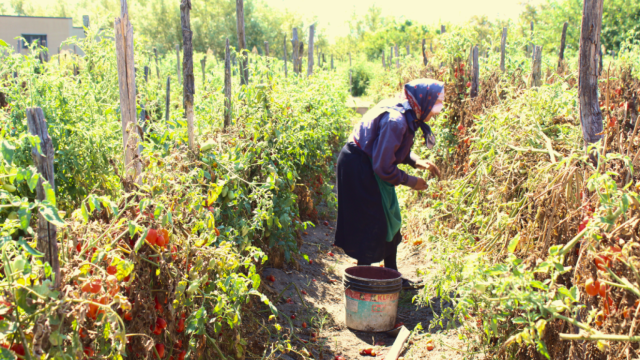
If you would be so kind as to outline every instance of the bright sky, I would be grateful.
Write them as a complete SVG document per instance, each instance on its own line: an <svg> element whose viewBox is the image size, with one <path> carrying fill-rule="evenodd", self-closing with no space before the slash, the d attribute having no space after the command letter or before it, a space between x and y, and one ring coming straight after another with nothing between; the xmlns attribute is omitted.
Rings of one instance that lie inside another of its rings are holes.
<svg viewBox="0 0 640 360"><path fill-rule="evenodd" d="M524 7L521 0L446 0L442 1L426 0L322 0L318 1L304 0L264 0L272 7L284 9L286 8L300 13L308 19L317 16L321 27L326 28L326 35L330 38L346 34L349 30L347 23L354 11L359 15L365 14L368 8L374 4L381 8L384 16L402 17L428 24L437 24L438 22L463 23L474 15L486 15L493 19L498 18L516 18ZM532 0L531 4L538 4L543 0Z"/></svg>

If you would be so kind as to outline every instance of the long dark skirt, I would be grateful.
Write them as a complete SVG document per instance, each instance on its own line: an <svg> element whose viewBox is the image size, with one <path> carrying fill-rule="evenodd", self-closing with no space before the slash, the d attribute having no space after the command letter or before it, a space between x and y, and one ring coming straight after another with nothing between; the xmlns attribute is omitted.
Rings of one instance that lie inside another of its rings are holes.
<svg viewBox="0 0 640 360"><path fill-rule="evenodd" d="M360 148L353 144L347 144L342 149L338 157L337 168L338 213L337 228L335 238L335 244L343 249L345 253L363 263L372 263L381 261L386 257L394 252L402 238L399 231L390 243L386 241L387 229L387 223L382 204L381 194L373 170L371 160Z"/></svg>

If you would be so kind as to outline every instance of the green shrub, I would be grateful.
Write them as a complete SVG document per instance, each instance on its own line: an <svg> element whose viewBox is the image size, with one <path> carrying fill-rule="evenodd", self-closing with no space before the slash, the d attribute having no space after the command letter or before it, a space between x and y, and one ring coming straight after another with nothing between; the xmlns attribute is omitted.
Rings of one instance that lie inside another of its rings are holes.
<svg viewBox="0 0 640 360"><path fill-rule="evenodd" d="M373 77L373 71L369 63L362 62L357 64L352 70L352 88L351 92L353 96L360 96L364 95L370 82Z"/></svg>

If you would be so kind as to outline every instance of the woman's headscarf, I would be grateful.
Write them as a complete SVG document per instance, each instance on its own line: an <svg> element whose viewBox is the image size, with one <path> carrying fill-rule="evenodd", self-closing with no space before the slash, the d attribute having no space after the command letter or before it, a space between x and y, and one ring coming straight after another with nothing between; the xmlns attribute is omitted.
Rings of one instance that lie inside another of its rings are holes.
<svg viewBox="0 0 640 360"><path fill-rule="evenodd" d="M415 121L422 130L427 144L427 147L431 149L435 144L435 138L429 126L425 121L431 111L434 110L434 106L439 97L443 101L444 93L444 83L433 79L417 79L405 84L405 95L413 111L408 111L405 115L408 121Z"/></svg>

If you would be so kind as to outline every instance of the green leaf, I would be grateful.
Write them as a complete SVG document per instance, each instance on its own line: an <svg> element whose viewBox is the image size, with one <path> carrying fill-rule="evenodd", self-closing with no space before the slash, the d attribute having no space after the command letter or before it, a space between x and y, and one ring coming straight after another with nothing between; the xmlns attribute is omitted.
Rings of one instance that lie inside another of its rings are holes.
<svg viewBox="0 0 640 360"><path fill-rule="evenodd" d="M4 40L0 39L0 46L8 47L9 46Z"/></svg>
<svg viewBox="0 0 640 360"><path fill-rule="evenodd" d="M520 240L520 234L518 233L509 243L508 248L508 252L510 253L514 253Z"/></svg>
<svg viewBox="0 0 640 360"><path fill-rule="evenodd" d="M13 160L13 157L15 153L15 148L12 144L5 140L3 140L1 144L0 150L3 157L7 163L11 164Z"/></svg>
<svg viewBox="0 0 640 360"><path fill-rule="evenodd" d="M53 189L48 181L44 181L43 184L42 183L45 193L45 200L49 202L51 205L56 206L56 200L55 193Z"/></svg>
<svg viewBox="0 0 640 360"><path fill-rule="evenodd" d="M3 348L5 347L0 347L0 360L15 360L16 358L12 351L8 351L10 350ZM0 42L4 42L5 41L0 40Z"/></svg>
<svg viewBox="0 0 640 360"><path fill-rule="evenodd" d="M26 251L33 256L40 257L44 256L44 254L35 249L28 244L24 239L20 239L18 242L19 245Z"/></svg>
<svg viewBox="0 0 640 360"><path fill-rule="evenodd" d="M572 293L567 289L564 287L562 287L558 289L559 293L565 296L570 298L573 302L576 302L576 299Z"/></svg>
<svg viewBox="0 0 640 360"><path fill-rule="evenodd" d="M137 253L144 243L147 235L148 233L148 229L146 229L143 234L138 240L135 245L134 250Z"/></svg>
<svg viewBox="0 0 640 360"><path fill-rule="evenodd" d="M43 202L38 209L41 215L49 222L59 227L63 227L67 224L60 218L57 210L55 207Z"/></svg>
<svg viewBox="0 0 640 360"><path fill-rule="evenodd" d="M515 324L524 324L529 322L525 319L526 318L521 317L517 317L511 320Z"/></svg>
<svg viewBox="0 0 640 360"><path fill-rule="evenodd" d="M34 313L36 309L36 305L32 305L32 306L27 305L27 297L28 293L26 289L23 288L19 288L15 290L16 302L16 304L21 308L28 314L30 315Z"/></svg>

